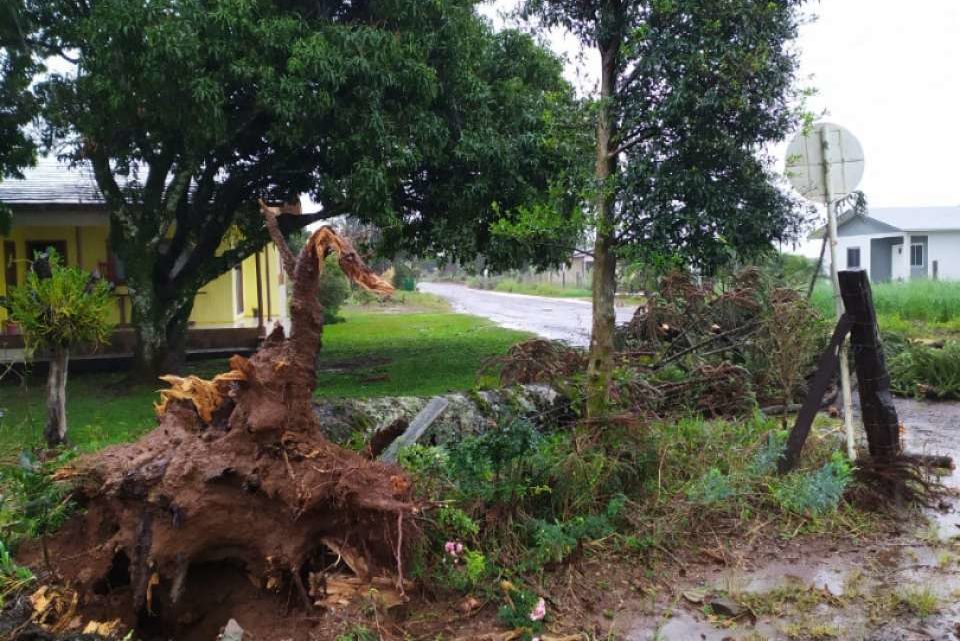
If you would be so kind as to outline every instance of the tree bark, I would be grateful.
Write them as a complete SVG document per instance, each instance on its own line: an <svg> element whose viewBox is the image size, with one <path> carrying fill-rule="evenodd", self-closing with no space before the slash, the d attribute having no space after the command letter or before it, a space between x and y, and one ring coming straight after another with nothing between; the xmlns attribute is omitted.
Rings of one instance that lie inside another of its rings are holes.
<svg viewBox="0 0 960 641"><path fill-rule="evenodd" d="M50 357L47 387L47 419L44 434L48 447L53 448L66 442L67 430L66 403L66 383L69 352L66 346L53 350Z"/></svg>
<svg viewBox="0 0 960 641"><path fill-rule="evenodd" d="M198 289L193 287L185 288L181 291L170 291L166 293L159 291L152 278L133 275L128 275L133 313L132 319L136 339L134 350L134 365L130 376L135 380L154 383L160 375L180 372L185 364L185 351L189 318Z"/></svg>
<svg viewBox="0 0 960 641"><path fill-rule="evenodd" d="M602 418L606 414L614 351L616 272L614 203L615 197L610 182L616 170L617 156L611 152L615 129L612 103L616 78L617 44L602 49L601 102L597 121L595 179L597 192L596 199L596 237L594 247L594 263L592 279L592 302L593 320L589 356L587 390L587 418L592 419Z"/></svg>

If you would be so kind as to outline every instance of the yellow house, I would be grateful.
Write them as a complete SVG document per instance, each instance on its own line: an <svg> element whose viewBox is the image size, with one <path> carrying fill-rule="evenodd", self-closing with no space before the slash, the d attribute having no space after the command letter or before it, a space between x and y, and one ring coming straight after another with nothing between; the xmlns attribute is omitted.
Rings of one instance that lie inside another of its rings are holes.
<svg viewBox="0 0 960 641"><path fill-rule="evenodd" d="M123 266L110 249L108 237L109 216L90 169L85 167L71 168L53 158L43 158L36 167L25 171L25 178L0 181L0 201L13 210L13 224L9 236L0 236L0 257L4 270L0 285L0 295L23 283L35 252L53 246L68 264L96 274L113 282L115 303L112 314L118 328L109 353L132 351L131 311L128 290L124 282ZM265 329L287 319L287 297L285 280L275 247L271 244L203 287L195 298L187 351L241 351L255 348ZM22 346L15 324L9 321L6 310L0 309L0 347L15 348Z"/></svg>

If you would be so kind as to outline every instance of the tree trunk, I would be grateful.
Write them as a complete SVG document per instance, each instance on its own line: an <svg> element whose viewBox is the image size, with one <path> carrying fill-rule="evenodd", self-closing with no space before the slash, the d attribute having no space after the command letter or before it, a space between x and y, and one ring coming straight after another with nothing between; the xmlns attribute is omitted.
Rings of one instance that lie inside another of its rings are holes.
<svg viewBox="0 0 960 641"><path fill-rule="evenodd" d="M132 318L136 339L134 350L134 366L130 376L135 380L154 383L160 375L180 372L184 366L188 323L197 290L191 287L170 296L158 295L153 282L131 283Z"/></svg>
<svg viewBox="0 0 960 641"><path fill-rule="evenodd" d="M134 365L131 374L133 379L154 383L159 375L181 372L185 362L186 344L189 310L171 319L164 318L165 314L161 314L159 319L155 314L134 314L136 342L134 348Z"/></svg>
<svg viewBox="0 0 960 641"><path fill-rule="evenodd" d="M617 49L615 45L602 50L601 103L597 122L595 178L597 192L596 199L596 238L594 248L594 263L592 281L592 304L593 318L588 370L587 393L587 417L591 419L600 418L606 414L614 351L616 272L614 203L615 197L611 180L616 170L616 154L611 154L615 127L612 101L614 91Z"/></svg>
<svg viewBox="0 0 960 641"><path fill-rule="evenodd" d="M51 353L47 385L47 421L44 431L44 436L49 448L53 448L65 443L67 434L66 399L66 385L69 350L64 347L56 349Z"/></svg>

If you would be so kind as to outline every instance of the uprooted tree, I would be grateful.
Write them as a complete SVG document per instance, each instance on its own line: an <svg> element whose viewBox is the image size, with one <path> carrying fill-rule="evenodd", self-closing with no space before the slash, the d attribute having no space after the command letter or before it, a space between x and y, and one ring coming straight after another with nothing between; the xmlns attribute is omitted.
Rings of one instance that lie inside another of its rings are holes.
<svg viewBox="0 0 960 641"><path fill-rule="evenodd" d="M76 494L87 509L49 542L57 570L78 593L82 613L93 613L178 638L191 638L188 628L197 623L198 592L217 592L217 587L198 583L213 563L222 570L211 579L218 582L238 567L243 585L252 580L260 591L277 594L281 614L286 597L309 608L323 597L323 582L316 578L332 556L344 558L361 578L402 576L403 543L412 510L410 481L396 466L364 459L327 441L310 402L316 379L315 360L321 337L324 315L316 293L325 255L336 253L343 271L354 281L375 292L388 293L393 289L365 266L351 244L326 227L314 232L298 256L294 256L282 239L273 208L261 209L293 286L290 336L278 325L252 358L232 357L229 371L210 380L170 377L157 410L160 425L135 443L113 447L80 460L59 475L77 484Z"/></svg>

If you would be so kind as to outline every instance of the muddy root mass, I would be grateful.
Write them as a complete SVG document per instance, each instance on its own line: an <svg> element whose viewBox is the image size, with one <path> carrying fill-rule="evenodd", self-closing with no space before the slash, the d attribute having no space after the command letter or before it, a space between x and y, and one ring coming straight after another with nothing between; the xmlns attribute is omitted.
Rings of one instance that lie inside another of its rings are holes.
<svg viewBox="0 0 960 641"><path fill-rule="evenodd" d="M228 598L234 610L246 599L277 610L267 620L283 616L292 607L310 611L319 597L318 576L340 558L361 578L402 577L403 540L410 541L411 488L408 479L397 467L365 459L326 440L310 403L316 377L315 360L322 329L322 309L317 301L317 284L324 254L337 250L346 272L370 288L387 291L388 286L365 268L349 245L326 228L315 233L299 257L293 257L285 247L284 264L294 283L290 338L278 326L252 358L233 357L230 371L211 380L170 377L158 411L160 425L135 443L116 446L80 460L59 475L76 483L76 497L85 509L48 542L55 571L79 594L79 612L84 618L119 619L148 637L211 638L225 621L204 619ZM267 210L268 227L273 236L277 226Z"/></svg>

